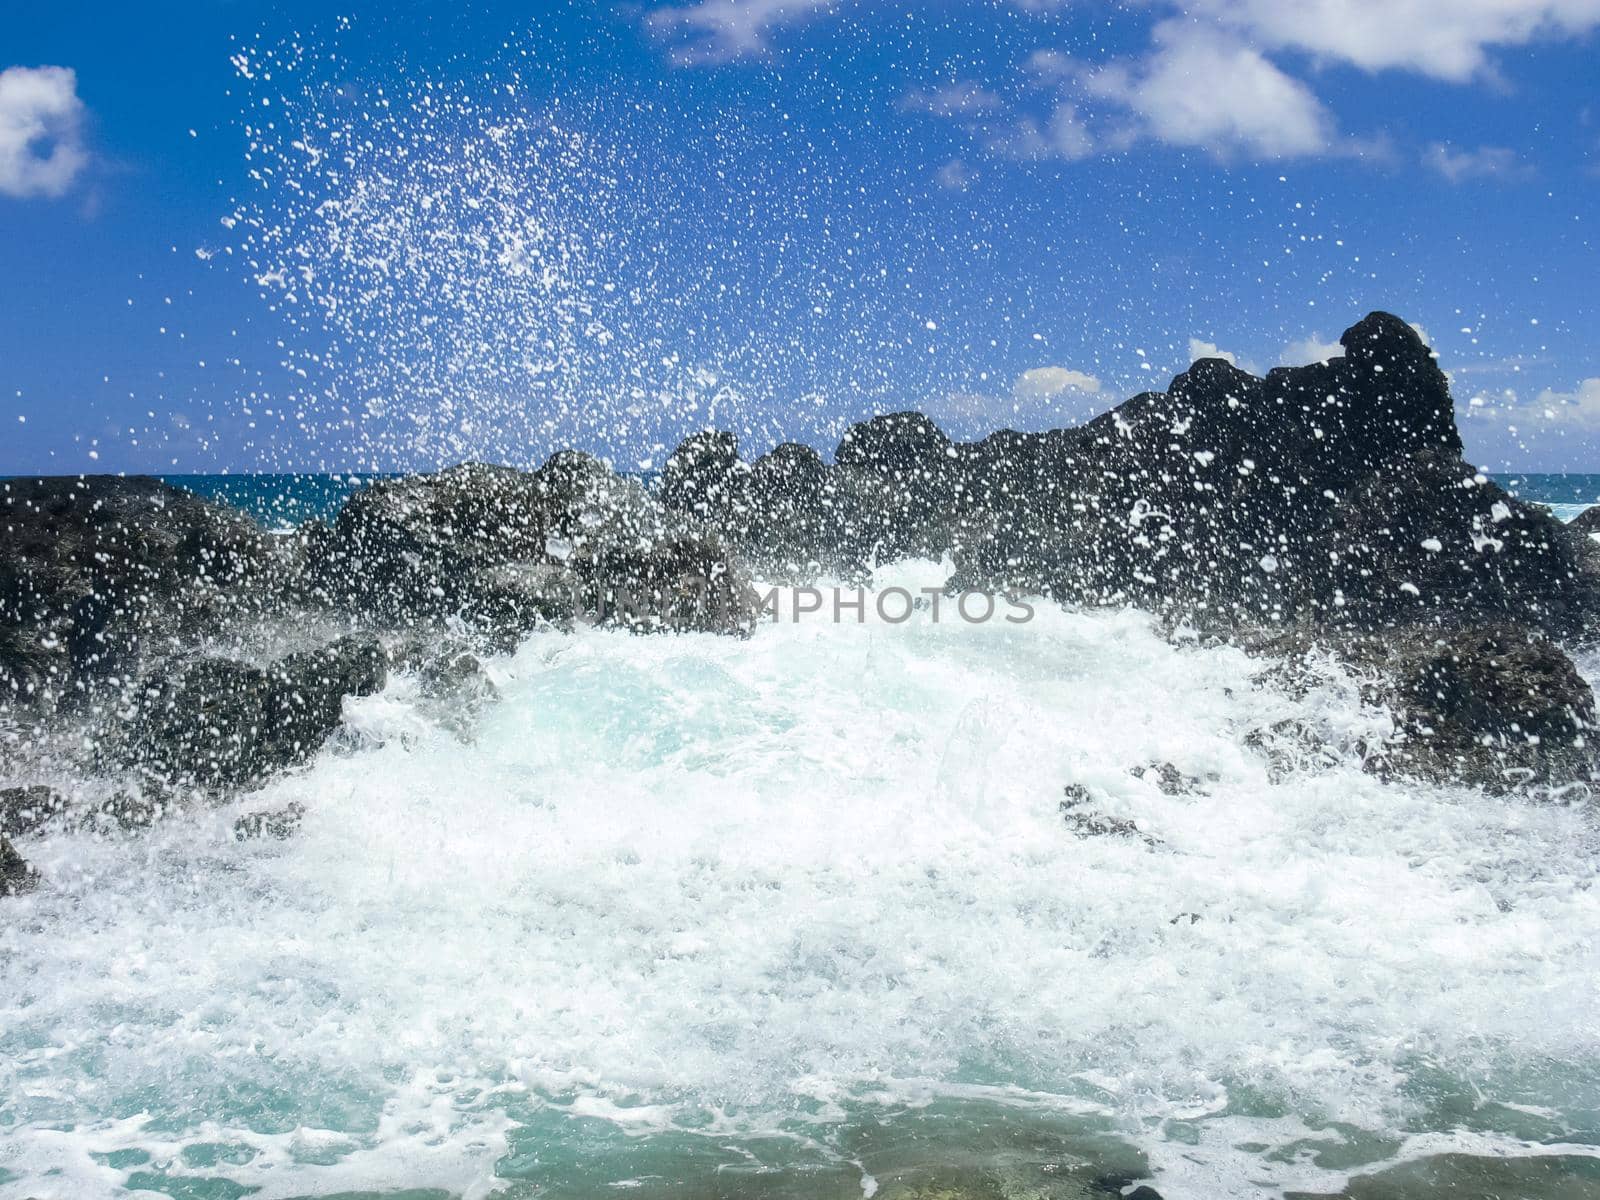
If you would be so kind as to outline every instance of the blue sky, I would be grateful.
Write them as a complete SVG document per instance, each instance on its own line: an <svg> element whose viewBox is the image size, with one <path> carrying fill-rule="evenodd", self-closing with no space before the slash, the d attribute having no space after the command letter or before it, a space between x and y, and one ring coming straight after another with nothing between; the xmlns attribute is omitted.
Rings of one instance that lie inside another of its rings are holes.
<svg viewBox="0 0 1600 1200"><path fill-rule="evenodd" d="M13 6L0 31L0 471L390 469L481 457L533 463L564 443L602 451L623 467L656 465L681 435L710 423L735 429L752 453L788 436L830 447L845 423L874 411L918 406L958 433L1074 423L1216 351L1256 370L1326 355L1340 330L1376 306L1419 324L1451 373L1469 454L1491 469L1600 470L1600 70L1600 0L920 0L692 0L683 3L353 4L214 2Z"/></svg>

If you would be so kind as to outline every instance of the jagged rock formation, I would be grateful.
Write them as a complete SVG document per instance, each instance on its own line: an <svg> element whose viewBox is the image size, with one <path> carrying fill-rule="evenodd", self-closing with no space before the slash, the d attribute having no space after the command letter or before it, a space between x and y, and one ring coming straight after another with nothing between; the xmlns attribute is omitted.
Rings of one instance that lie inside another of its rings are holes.
<svg viewBox="0 0 1600 1200"><path fill-rule="evenodd" d="M886 415L857 425L843 437L833 466L784 446L742 471L730 435L695 435L669 463L663 500L726 531L753 561L785 571L853 566L910 555L953 555L960 587L1012 588L1079 604L1138 604L1215 629L1294 621L1362 629L1425 621L1511 618L1565 636L1587 623L1600 595L1598 556L1544 510L1511 497L1463 461L1446 379L1416 333L1400 319L1376 312L1343 334L1344 355L1308 367L1276 369L1259 379L1220 360L1202 360L1176 378L1167 392L1140 394L1081 427L1035 434L1001 431L973 444L956 444L917 412Z"/></svg>
<svg viewBox="0 0 1600 1200"><path fill-rule="evenodd" d="M203 658L146 682L123 730L105 749L113 758L167 788L236 788L254 784L270 772L308 759L342 723L344 697L369 695L381 689L387 678L387 656L375 638L350 636L315 651L291 654L264 668L229 659Z"/></svg>
<svg viewBox="0 0 1600 1200"><path fill-rule="evenodd" d="M743 470L731 435L695 435L671 459L663 500L722 530L767 573L784 576L851 571L906 555L951 555L958 569L951 588L1021 591L1079 604L1136 604L1224 636L1290 629L1296 642L1320 641L1359 666L1382 663L1391 683L1382 698L1401 714L1401 738L1381 760L1393 769L1492 786L1592 778L1599 764L1587 733L1594 720L1593 697L1552 638L1586 637L1600 612L1600 549L1582 524L1569 530L1542 508L1516 500L1464 461L1446 378L1413 329L1395 316L1374 312L1342 335L1343 356L1257 378L1221 360L1202 360L1176 378L1167 392L1141 394L1081 427L1034 434L1002 430L974 444L954 443L920 413L890 414L859 424L845 434L831 467L803 448L781 447Z"/></svg>
<svg viewBox="0 0 1600 1200"><path fill-rule="evenodd" d="M34 889L39 883L39 873L26 862L6 838L0 836L0 898L21 894Z"/></svg>
<svg viewBox="0 0 1600 1200"><path fill-rule="evenodd" d="M1502 794L1529 785L1547 789L1594 780L1599 763L1594 693L1559 646L1538 630L1515 623L1482 623L1448 627L1417 624L1402 634L1299 627L1256 631L1244 639L1247 648L1273 664L1265 674L1274 685L1299 692L1306 685L1311 658L1328 653L1353 670L1365 701L1385 707L1395 718L1395 734L1381 745L1365 746L1367 769L1385 776L1454 781Z"/></svg>
<svg viewBox="0 0 1600 1200"><path fill-rule="evenodd" d="M66 797L49 787L34 785L0 789L0 837L14 837L30 834L42 827L53 818L67 811L70 805Z"/></svg>

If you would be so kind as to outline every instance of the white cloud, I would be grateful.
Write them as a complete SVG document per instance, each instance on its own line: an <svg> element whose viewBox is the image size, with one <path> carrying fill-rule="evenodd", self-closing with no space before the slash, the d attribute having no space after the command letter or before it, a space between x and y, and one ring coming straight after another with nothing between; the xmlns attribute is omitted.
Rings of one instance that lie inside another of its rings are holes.
<svg viewBox="0 0 1600 1200"><path fill-rule="evenodd" d="M1013 391L1019 397L1053 397L1069 391L1098 393L1102 385L1100 379L1094 375L1073 369L1059 366L1047 366L1024 371L1017 379Z"/></svg>
<svg viewBox="0 0 1600 1200"><path fill-rule="evenodd" d="M917 89L907 94L900 105L905 110L922 111L945 117L964 117L993 112L1003 108L1003 102L999 96L975 83L967 81L957 81L931 89Z"/></svg>
<svg viewBox="0 0 1600 1200"><path fill-rule="evenodd" d="M1025 371L1015 380L1010 397L976 392L953 392L925 402L924 411L949 434L962 439L975 439L1001 428L1036 431L1080 424L1103 409L1102 380L1091 374L1062 366L1047 366Z"/></svg>
<svg viewBox="0 0 1600 1200"><path fill-rule="evenodd" d="M1212 26L1171 19L1156 25L1150 54L1094 67L1057 51L1036 51L1026 67L1038 83L1064 92L1046 128L1025 117L1005 136L991 141L991 148L1018 157L1058 156L1072 161L1097 153L1125 151L1141 139L1199 149L1221 160L1244 156L1274 159L1328 153L1336 149L1337 133L1332 115L1305 84L1289 76L1249 44Z"/></svg>
<svg viewBox="0 0 1600 1200"><path fill-rule="evenodd" d="M1307 85L1287 75L1254 48L1206 26L1172 19L1155 27L1155 53L1133 65L1114 65L1082 75L1082 85L1088 93L1127 109L1141 134L1171 145L1200 148L1221 159L1240 153L1269 158L1318 154L1328 150L1334 137L1334 121Z"/></svg>
<svg viewBox="0 0 1600 1200"><path fill-rule="evenodd" d="M1025 116L991 129L986 136L985 149L1002 157L1020 160L1056 158L1074 162L1093 156L1105 149L1126 148L1113 146L1109 139L1098 138L1092 133L1075 105L1062 102L1044 124Z"/></svg>
<svg viewBox="0 0 1600 1200"><path fill-rule="evenodd" d="M1307 336L1292 342L1284 348L1280 357L1281 365L1297 366L1323 362L1331 358L1343 356L1345 352L1343 346L1337 341L1325 341L1319 333L1314 332Z"/></svg>
<svg viewBox="0 0 1600 1200"><path fill-rule="evenodd" d="M1600 376L1581 381L1573 392L1565 393L1546 388L1530 401L1520 400L1514 391L1507 390L1498 399L1482 393L1468 401L1468 416L1501 420L1512 426L1574 429L1583 432L1600 432Z"/></svg>
<svg viewBox="0 0 1600 1200"><path fill-rule="evenodd" d="M1544 410L1547 418L1561 424L1573 425L1586 430L1600 430L1600 377L1591 377L1580 382L1573 393L1559 393L1549 389L1542 390L1534 404Z"/></svg>
<svg viewBox="0 0 1600 1200"><path fill-rule="evenodd" d="M1189 355L1191 362L1197 361L1203 358L1214 358L1223 360L1232 365L1238 366L1238 361L1235 354L1221 349L1213 343L1191 337L1189 337Z"/></svg>
<svg viewBox="0 0 1600 1200"><path fill-rule="evenodd" d="M833 8L837 0L700 0L696 3L670 6L651 11L646 17L647 27L660 37L688 37L672 46L672 56L681 64L712 64L767 56L771 51L770 34L776 29L805 22Z"/></svg>
<svg viewBox="0 0 1600 1200"><path fill-rule="evenodd" d="M1192 10L1233 28L1259 45L1305 52L1320 59L1350 63L1365 70L1404 69L1459 83L1490 70L1489 51L1495 47L1523 45L1539 39L1577 36L1600 26L1600 0L1195 0Z"/></svg>
<svg viewBox="0 0 1600 1200"><path fill-rule="evenodd" d="M976 172L972 171L962 159L956 158L946 163L935 172L934 178L940 187L950 190L964 190L978 178Z"/></svg>
<svg viewBox="0 0 1600 1200"><path fill-rule="evenodd" d="M1473 150L1458 150L1445 143L1436 142L1430 145L1422 157L1422 164L1435 171L1453 184L1476 178L1517 178L1531 174L1530 170L1511 148L1486 146Z"/></svg>
<svg viewBox="0 0 1600 1200"><path fill-rule="evenodd" d="M71 68L48 66L35 68L15 67L0 72L0 194L15 196L59 196L67 191L89 160L82 139L84 107L76 92L76 74Z"/></svg>

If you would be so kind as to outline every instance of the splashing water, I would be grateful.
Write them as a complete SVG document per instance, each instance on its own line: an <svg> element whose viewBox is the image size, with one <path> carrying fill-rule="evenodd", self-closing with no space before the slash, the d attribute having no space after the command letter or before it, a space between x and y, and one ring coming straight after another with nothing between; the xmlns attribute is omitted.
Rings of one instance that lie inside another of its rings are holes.
<svg viewBox="0 0 1600 1200"><path fill-rule="evenodd" d="M1020 1138L1000 1159L1065 1196L1087 1170L1155 1179L1169 1197L1337 1190L1351 1174L1443 1152L1591 1155L1600 1136L1600 1077L1594 1066L1597 894L1592 813L1422 786L1383 785L1361 770L1357 746L1385 725L1336 670L1299 699L1252 685L1257 665L1235 650L1170 645L1138 613L1083 614L1043 607L1025 627L940 621L770 624L750 639L541 634L490 667L502 698L470 719L445 719L407 675L352 707L350 741L227 810L184 815L131 842L65 835L29 848L54 886L14 903L0 948L0 1196L109 1194L118 1187L264 1197L435 1186L456 1194L591 1194L614 1187L798 1177L816 1194L858 1195L915 1161L952 1164ZM1346 751L1272 767L1259 745L1287 719ZM308 811L289 841L233 841L234 817L298 801ZM1083 836L1058 808L1068 783L1138 833ZM1175 795L1129 769L1160 762L1199 782Z"/></svg>
<svg viewBox="0 0 1600 1200"><path fill-rule="evenodd" d="M647 99L551 97L539 63L513 54L457 77L414 69L396 90L361 84L343 27L315 46L257 38L234 58L245 106L241 123L250 183L226 218L223 244L201 251L212 264L240 272L283 328L281 383L247 399L294 416L299 441L368 471L427 469L475 458L530 466L558 448L578 447L614 456L622 470L657 470L676 441L707 424L735 430L756 450L790 438L836 441L850 418L930 394L928 356L906 339L926 340L923 316L884 281L915 271L915 260L882 245L820 172L802 171L800 181L760 179L763 144L733 116L705 137L720 150L709 162L628 127L652 122ZM800 248L769 230L795 224L821 227L816 244Z"/></svg>
<svg viewBox="0 0 1600 1200"><path fill-rule="evenodd" d="M608 256L613 229L621 226L615 177L606 173L602 154L583 133L566 128L556 113L521 109L515 78L485 104L425 78L398 95L333 84L338 74L314 53L292 45L240 53L235 64L262 104L243 126L257 189L228 219L243 263L271 308L300 331L302 344L286 348L285 369L308 382L300 397L329 428L312 431L324 440L350 429L374 461L454 461L474 455L521 461L531 447L593 432L576 418L588 367L626 326L626 300L598 273L618 267Z"/></svg>

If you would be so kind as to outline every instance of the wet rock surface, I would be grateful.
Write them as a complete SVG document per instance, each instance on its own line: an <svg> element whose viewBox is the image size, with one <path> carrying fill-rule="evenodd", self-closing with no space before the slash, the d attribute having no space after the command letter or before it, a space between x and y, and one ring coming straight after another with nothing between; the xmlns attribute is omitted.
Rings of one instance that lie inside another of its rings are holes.
<svg viewBox="0 0 1600 1200"><path fill-rule="evenodd" d="M1589 780L1595 768L1583 730L1592 718L1592 696L1557 643L1592 637L1600 607L1600 545L1588 536L1589 523L1566 528L1544 508L1515 499L1464 460L1447 379L1415 330L1397 317L1374 312L1343 334L1342 356L1257 377L1219 359L1200 360L1162 392L1142 393L1081 427L1037 433L1001 431L973 444L954 443L919 413L890 414L851 427L830 466L797 451L774 452L741 477L721 439L717 487L734 493L730 537L793 566L856 568L908 555L951 557L958 568L950 590L1010 590L1091 605L1139 604L1180 625L1229 638L1276 629L1294 646L1319 644L1391 680L1386 697L1402 717L1397 746L1373 754L1391 770L1483 786ZM1295 730L1262 732L1262 750L1289 758ZM1434 644L1452 646L1448 662L1434 661Z"/></svg>
<svg viewBox="0 0 1600 1200"><path fill-rule="evenodd" d="M1600 593L1600 563L1592 547L1539 507L1513 498L1463 460L1447 380L1414 330L1395 316L1375 312L1342 335L1343 355L1313 366L1275 369L1259 379L1219 359L1202 360L1174 379L1168 392L1140 394L1081 427L1037 433L1001 431L971 445L954 443L919 413L875 417L848 430L830 467L802 450L780 447L741 475L733 466L730 435L697 435L677 453L719 498L715 505L690 503L692 488L676 487L663 498L713 518L725 512L729 536L755 558L860 566L901 557L952 555L959 587L1018 590L1085 604L1136 604L1218 629L1295 621L1355 629L1509 616L1559 635L1573 635L1591 623Z"/></svg>
<svg viewBox="0 0 1600 1200"><path fill-rule="evenodd" d="M70 802L66 796L49 787L37 785L0 788L0 836L15 837L33 833L69 810Z"/></svg>
<svg viewBox="0 0 1600 1200"><path fill-rule="evenodd" d="M623 478L589 455L562 451L535 472L473 464L376 484L351 497L332 529L313 533L307 553L308 590L333 604L391 621L457 618L513 639L542 625L584 619L645 629L735 632L749 628L757 599L720 534L692 525L661 505L635 480Z"/></svg>
<svg viewBox="0 0 1600 1200"><path fill-rule="evenodd" d="M291 803L283 808L246 814L235 821L233 828L235 840L242 841L257 839L286 840L294 834L305 814L304 806L298 803Z"/></svg>
<svg viewBox="0 0 1600 1200"><path fill-rule="evenodd" d="M292 654L264 668L228 659L201 659L141 686L128 723L114 750L126 765L163 784L174 787L241 788L257 782L271 772L307 760L341 724L345 696L366 696L382 688L387 676L387 657L375 638L351 636L314 651Z"/></svg>
<svg viewBox="0 0 1600 1200"><path fill-rule="evenodd" d="M1399 715L1399 737L1385 750L1384 769L1400 774L1463 782L1501 792L1526 784L1553 787L1600 778L1600 742L1596 741L1595 702L1592 690L1560 647L1534 630L1509 624L1444 630L1431 639L1393 645L1370 638L1347 651L1354 661L1368 663L1383 682L1376 691Z"/></svg>
<svg viewBox="0 0 1600 1200"><path fill-rule="evenodd" d="M1354 673L1364 701L1387 709L1395 719L1392 737L1363 748L1368 769L1386 775L1468 785L1500 793L1531 787L1547 791L1600 782L1600 742L1596 742L1595 694L1561 646L1536 627L1506 621L1444 627L1428 624L1386 634L1300 628L1247 635L1245 645L1274 662L1265 677L1271 685L1293 689L1299 686L1301 664L1316 656L1330 656ZM1313 758L1324 749L1316 730L1276 728L1254 732L1246 741L1276 765Z"/></svg>
<svg viewBox="0 0 1600 1200"><path fill-rule="evenodd" d="M0 703L47 708L79 700L97 681L127 671L148 658L181 649L235 617L257 614L274 599L271 540L246 515L151 478L93 476L0 480Z"/></svg>
<svg viewBox="0 0 1600 1200"><path fill-rule="evenodd" d="M19 895L32 890L39 885L38 872L27 863L6 838L0 836L0 897Z"/></svg>

